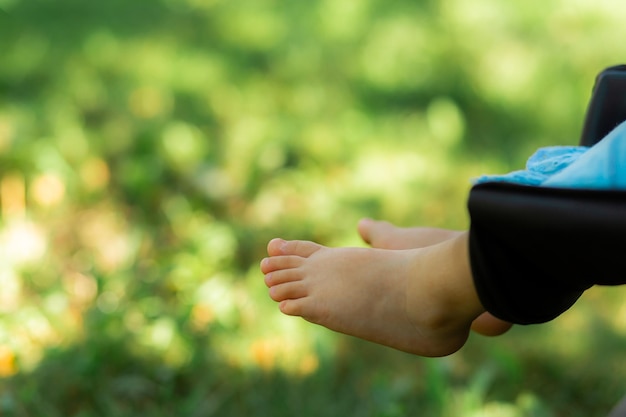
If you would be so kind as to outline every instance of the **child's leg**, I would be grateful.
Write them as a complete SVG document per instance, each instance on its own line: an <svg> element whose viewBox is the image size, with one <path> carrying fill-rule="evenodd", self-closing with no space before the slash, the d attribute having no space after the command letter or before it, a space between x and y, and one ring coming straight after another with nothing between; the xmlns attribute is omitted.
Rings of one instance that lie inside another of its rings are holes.
<svg viewBox="0 0 626 417"><path fill-rule="evenodd" d="M375 248L386 249L403 249L420 248L436 244L455 237L464 232L442 229L421 227L401 228L384 221L376 221L369 219L362 219L358 225L358 230L363 240ZM472 324L472 330L480 334L487 336L497 336L503 334L511 328L512 324L501 320L493 316L489 313L485 312L478 317Z"/></svg>
<svg viewBox="0 0 626 417"><path fill-rule="evenodd" d="M328 248L311 242L274 239L268 245L269 258L264 259L260 265L272 298L279 303L283 313L302 317L309 321L339 332L348 334L408 352L426 356L444 356L457 350L465 343L472 321L484 311L475 292L467 258L467 233L462 233L456 237L426 248L403 250L391 250L356 248Z"/></svg>

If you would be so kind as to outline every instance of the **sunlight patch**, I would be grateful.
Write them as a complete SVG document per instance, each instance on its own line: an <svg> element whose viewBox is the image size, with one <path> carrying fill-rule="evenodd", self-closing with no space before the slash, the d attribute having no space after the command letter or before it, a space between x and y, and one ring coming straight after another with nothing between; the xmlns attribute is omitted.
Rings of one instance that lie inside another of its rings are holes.
<svg viewBox="0 0 626 417"><path fill-rule="evenodd" d="M0 312L5 313L10 313L16 311L21 307L22 296L22 283L20 278L12 269L4 269L0 271L0 287L3 289L0 292Z"/></svg>
<svg viewBox="0 0 626 417"><path fill-rule="evenodd" d="M18 266L35 262L41 259L45 254L47 250L47 242L46 237L42 229L33 223L28 221L18 221L9 223L3 230L0 230L0 247L4 248L0 258L8 265Z"/></svg>
<svg viewBox="0 0 626 417"><path fill-rule="evenodd" d="M66 192L66 188L62 179L54 173L45 173L36 177L33 182L30 191L30 193L34 201L39 205L45 207L50 207L59 204L64 199Z"/></svg>
<svg viewBox="0 0 626 417"><path fill-rule="evenodd" d="M25 213L26 203L26 189L24 176L18 173L4 175L0 181L0 196L2 216L6 218L22 217Z"/></svg>
<svg viewBox="0 0 626 417"><path fill-rule="evenodd" d="M217 275L208 280L197 289L195 296L198 310L196 312L196 319L202 320L210 324L213 321L227 327L232 327L236 326L238 319L237 305L234 298L234 293L232 284L229 278Z"/></svg>

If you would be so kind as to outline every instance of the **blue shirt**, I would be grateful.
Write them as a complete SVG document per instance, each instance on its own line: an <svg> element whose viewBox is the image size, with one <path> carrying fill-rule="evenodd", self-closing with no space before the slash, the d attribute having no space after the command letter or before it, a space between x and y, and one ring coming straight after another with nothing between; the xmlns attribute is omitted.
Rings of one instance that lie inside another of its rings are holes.
<svg viewBox="0 0 626 417"><path fill-rule="evenodd" d="M626 121L618 126L602 140L592 147L572 146L557 146L540 148L527 160L526 169L502 175L485 175L473 180L477 184L491 182L504 182L525 185L564 188L609 189L626 189Z"/></svg>

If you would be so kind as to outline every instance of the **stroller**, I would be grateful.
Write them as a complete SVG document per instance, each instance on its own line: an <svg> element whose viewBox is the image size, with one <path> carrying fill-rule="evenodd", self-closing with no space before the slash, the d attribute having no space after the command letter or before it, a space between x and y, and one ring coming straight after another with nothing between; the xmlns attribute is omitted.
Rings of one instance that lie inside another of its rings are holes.
<svg viewBox="0 0 626 417"><path fill-rule="evenodd" d="M580 142L584 146L592 146L608 134L613 128L626 119L626 65L621 65L608 68L598 75L589 106ZM609 417L622 417L626 416L626 396L610 413Z"/></svg>
<svg viewBox="0 0 626 417"><path fill-rule="evenodd" d="M540 187L496 182L487 182L473 187L469 197L468 206L472 221L470 232L470 252L475 246L474 273L484 278L482 301L488 311L508 321L523 324L546 322L556 317L573 305L584 291L594 285L621 285L626 283L626 191L621 189L563 188ZM626 120L626 64L605 69L597 76L581 136L580 145L593 146ZM608 417L626 417L626 397L613 410ZM507 281L498 280L503 276L509 276ZM498 292L489 291L494 287L498 288ZM616 164L615 169L625 168Z"/></svg>

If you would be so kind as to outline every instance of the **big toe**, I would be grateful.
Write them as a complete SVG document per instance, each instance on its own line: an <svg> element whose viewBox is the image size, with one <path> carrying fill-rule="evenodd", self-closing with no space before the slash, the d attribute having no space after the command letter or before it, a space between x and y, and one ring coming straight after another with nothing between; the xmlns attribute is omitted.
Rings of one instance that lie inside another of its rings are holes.
<svg viewBox="0 0 626 417"><path fill-rule="evenodd" d="M363 240L367 243L375 247L380 247L392 231L394 227L393 225L385 221L378 221L366 218L361 220L358 224L358 231Z"/></svg>
<svg viewBox="0 0 626 417"><path fill-rule="evenodd" d="M297 240L291 241L286 241L282 239L274 239L269 242L267 250L270 256L293 255L304 257L308 257L323 247L315 242Z"/></svg>

